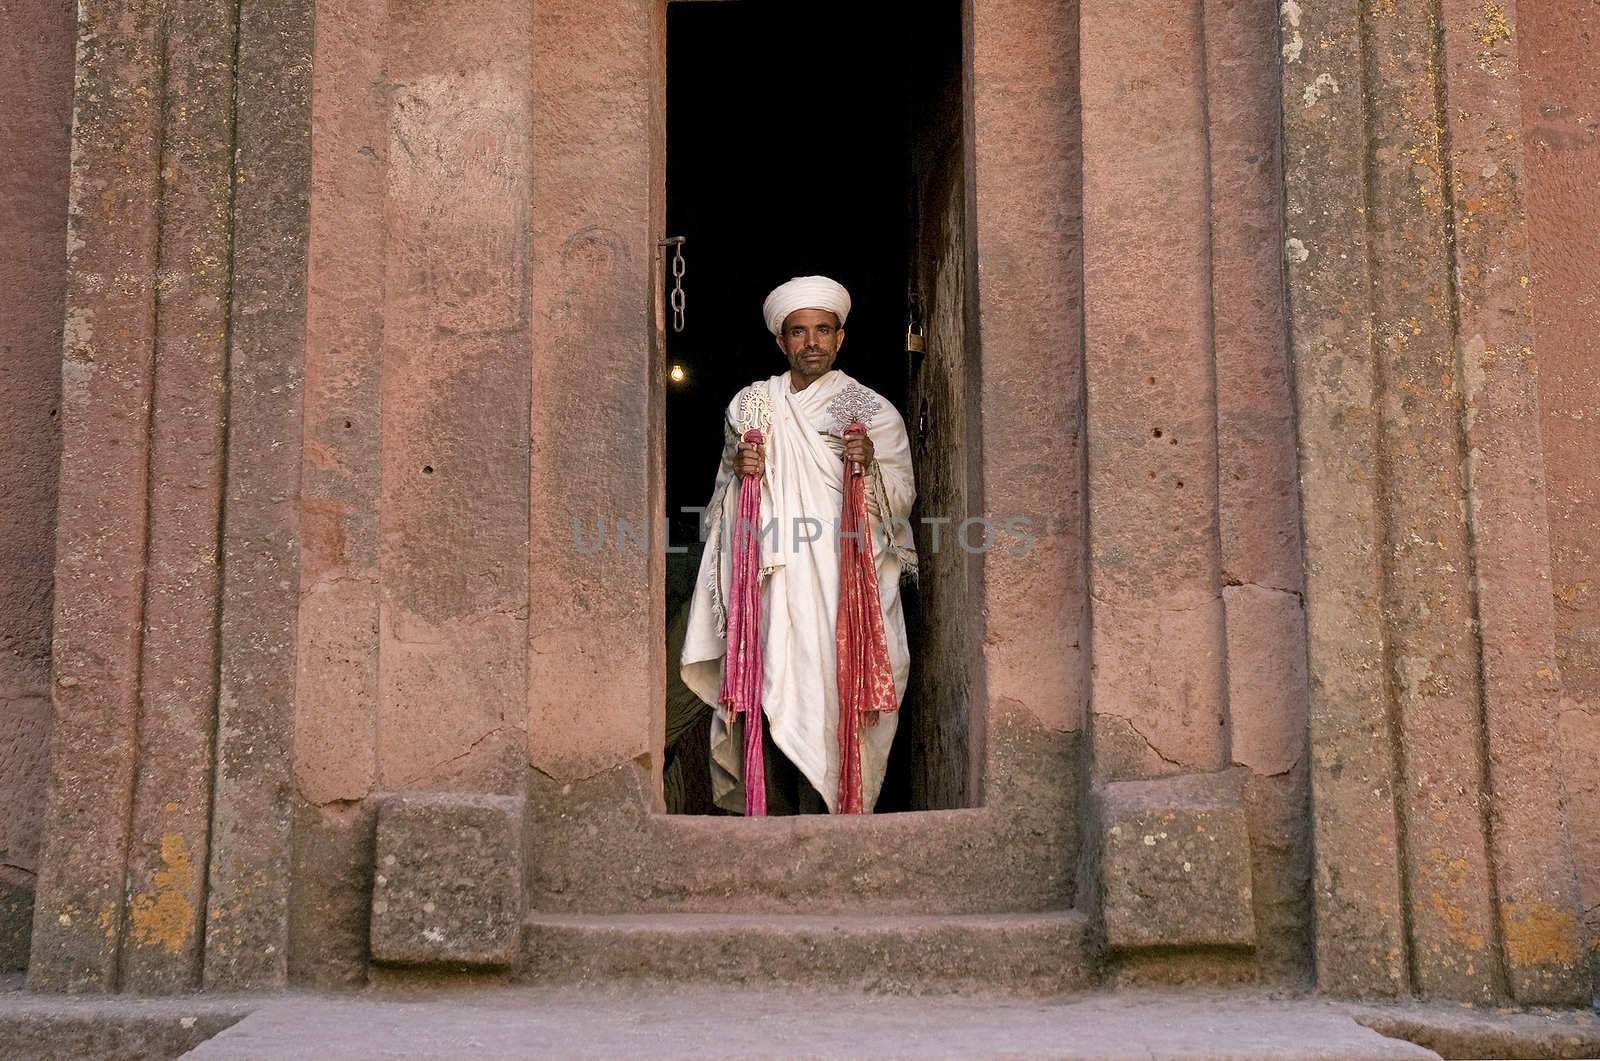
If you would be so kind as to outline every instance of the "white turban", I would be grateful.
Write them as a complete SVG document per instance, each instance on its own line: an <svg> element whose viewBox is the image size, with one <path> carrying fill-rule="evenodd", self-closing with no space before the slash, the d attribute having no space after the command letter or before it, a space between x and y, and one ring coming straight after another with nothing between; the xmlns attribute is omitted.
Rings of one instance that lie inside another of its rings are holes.
<svg viewBox="0 0 1600 1061"><path fill-rule="evenodd" d="M847 290L837 282L824 276L808 276L794 278L774 289L763 302L763 314L770 332L775 335L779 334L786 318L800 309L817 309L835 313L842 328L851 308L851 299Z"/></svg>

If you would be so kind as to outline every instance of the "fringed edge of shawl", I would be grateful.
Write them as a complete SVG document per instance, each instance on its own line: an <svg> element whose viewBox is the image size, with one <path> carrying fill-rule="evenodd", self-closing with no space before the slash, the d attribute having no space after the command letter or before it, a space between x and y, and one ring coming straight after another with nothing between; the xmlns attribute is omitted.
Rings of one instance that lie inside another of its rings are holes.
<svg viewBox="0 0 1600 1061"><path fill-rule="evenodd" d="M724 481L706 509L706 518L709 524L706 548L713 558L706 581L716 634L725 641L727 634L727 614L721 582L721 568L722 529L725 519L724 509L726 504L729 484L736 481L739 477L735 475Z"/></svg>
<svg viewBox="0 0 1600 1061"><path fill-rule="evenodd" d="M878 515L878 522L885 546L892 551L901 564L900 582L916 586L919 581L919 559L914 547L899 544L894 534L893 513L884 482L880 465L875 459L871 464L869 478L871 482ZM884 513L890 514L886 520Z"/></svg>

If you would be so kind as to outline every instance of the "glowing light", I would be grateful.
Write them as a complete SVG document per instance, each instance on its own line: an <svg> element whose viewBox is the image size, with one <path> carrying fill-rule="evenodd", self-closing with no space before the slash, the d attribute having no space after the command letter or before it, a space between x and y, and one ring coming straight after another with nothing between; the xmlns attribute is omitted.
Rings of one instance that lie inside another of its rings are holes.
<svg viewBox="0 0 1600 1061"><path fill-rule="evenodd" d="M683 383L686 378L686 372L684 368L681 364L673 364L669 371L669 376L673 383Z"/></svg>

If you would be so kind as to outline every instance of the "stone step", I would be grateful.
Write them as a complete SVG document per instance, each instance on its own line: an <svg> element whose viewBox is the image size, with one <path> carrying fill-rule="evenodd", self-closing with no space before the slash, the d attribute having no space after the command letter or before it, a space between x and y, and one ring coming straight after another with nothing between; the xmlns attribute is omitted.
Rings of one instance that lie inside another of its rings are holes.
<svg viewBox="0 0 1600 1061"><path fill-rule="evenodd" d="M1031 913L941 915L871 914L532 914L524 921L517 978L526 982L573 984L614 981L780 985L849 989L896 994L962 993L991 990L1041 996L1089 988L1095 984L1098 964L1085 915L1073 911Z"/></svg>

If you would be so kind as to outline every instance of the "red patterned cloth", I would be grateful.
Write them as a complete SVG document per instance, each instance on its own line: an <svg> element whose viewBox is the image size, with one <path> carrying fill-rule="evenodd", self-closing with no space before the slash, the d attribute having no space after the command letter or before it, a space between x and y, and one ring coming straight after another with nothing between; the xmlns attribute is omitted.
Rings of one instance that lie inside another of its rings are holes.
<svg viewBox="0 0 1600 1061"><path fill-rule="evenodd" d="M727 654L719 700L735 716L742 715L745 721L743 772L746 816L765 816L767 812L764 771L762 690L763 672L760 638L760 478L751 475L740 482L728 597ZM765 440L760 430L745 431L742 441L760 444Z"/></svg>
<svg viewBox="0 0 1600 1061"><path fill-rule="evenodd" d="M899 703L889 654L871 544L865 492L865 476L856 469L846 469L840 529L840 587L836 626L837 685L840 715L837 731L840 759L837 813L863 814L864 804L859 727L877 725L879 712L895 711ZM846 437L866 429L857 421L844 431Z"/></svg>

